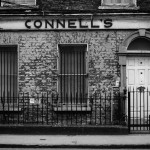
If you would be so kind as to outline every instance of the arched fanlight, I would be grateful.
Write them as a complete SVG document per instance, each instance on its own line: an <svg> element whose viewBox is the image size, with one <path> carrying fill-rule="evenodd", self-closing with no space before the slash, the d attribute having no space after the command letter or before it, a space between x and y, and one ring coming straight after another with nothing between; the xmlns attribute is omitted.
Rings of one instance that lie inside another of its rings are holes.
<svg viewBox="0 0 150 150"><path fill-rule="evenodd" d="M128 50L150 50L150 39L143 37L139 37L135 39L129 44L129 45L127 49Z"/></svg>

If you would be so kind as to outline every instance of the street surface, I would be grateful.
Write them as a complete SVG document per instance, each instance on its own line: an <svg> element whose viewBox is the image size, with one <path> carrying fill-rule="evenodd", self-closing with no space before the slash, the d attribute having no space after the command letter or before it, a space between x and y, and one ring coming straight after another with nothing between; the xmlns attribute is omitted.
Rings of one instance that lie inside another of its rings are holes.
<svg viewBox="0 0 150 150"><path fill-rule="evenodd" d="M77 148L0 148L0 150L118 150L120 149L102 149L96 148L97 149L86 148L82 148L84 149L80 148L79 149ZM120 150L132 150L131 148L127 149L123 149L121 148ZM136 149L137 150L150 150L148 149ZM133 150L136 150L134 149Z"/></svg>

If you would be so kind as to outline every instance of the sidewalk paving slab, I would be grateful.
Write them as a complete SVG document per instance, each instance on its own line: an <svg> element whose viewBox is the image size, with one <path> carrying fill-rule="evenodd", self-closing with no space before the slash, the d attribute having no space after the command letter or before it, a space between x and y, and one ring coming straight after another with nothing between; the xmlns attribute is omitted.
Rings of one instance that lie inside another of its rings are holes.
<svg viewBox="0 0 150 150"><path fill-rule="evenodd" d="M82 135L73 136L71 135L0 135L0 147L2 148L7 147L7 148L11 147L22 148L20 147L28 148L43 147L55 148L150 148L150 134L131 134L129 135Z"/></svg>

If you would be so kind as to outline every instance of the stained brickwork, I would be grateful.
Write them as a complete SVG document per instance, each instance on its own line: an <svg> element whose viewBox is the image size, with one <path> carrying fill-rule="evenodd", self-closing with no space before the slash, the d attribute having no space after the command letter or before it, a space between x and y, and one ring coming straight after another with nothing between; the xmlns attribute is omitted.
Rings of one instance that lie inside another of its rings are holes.
<svg viewBox="0 0 150 150"><path fill-rule="evenodd" d="M57 44L66 43L88 43L88 52L89 60L88 58L89 80L89 93L90 93L104 89L110 91L115 84L116 78L120 76L120 70L118 64L118 55L117 57L118 48L122 41L129 35L131 31L78 31L80 32L69 31L53 32L21 32L17 33L13 32L4 32L0 34L0 45L18 45L18 79L19 83L18 84L20 92L29 92L31 96L38 93L45 92L51 93L52 92L57 91L58 78L58 74L57 61L58 57Z"/></svg>

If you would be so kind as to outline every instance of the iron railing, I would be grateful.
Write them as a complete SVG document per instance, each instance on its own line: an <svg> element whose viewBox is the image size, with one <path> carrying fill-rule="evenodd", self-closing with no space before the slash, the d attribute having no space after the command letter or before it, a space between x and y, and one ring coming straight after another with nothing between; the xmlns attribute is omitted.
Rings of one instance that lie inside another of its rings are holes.
<svg viewBox="0 0 150 150"><path fill-rule="evenodd" d="M85 98L81 95L80 97L76 97L76 102L70 100L69 103L62 103L61 100L63 98L58 96L60 95L52 94L50 95L46 93L44 94L31 97L27 94L23 93L18 95L18 97L1 97L0 110L0 124L13 124L17 125L22 124L43 125L60 126L91 125L105 125L124 124L126 122L123 108L124 108L125 101L124 96L119 95L115 96L111 93L96 93L89 98Z"/></svg>
<svg viewBox="0 0 150 150"><path fill-rule="evenodd" d="M134 90L136 89L130 90L128 92L128 124L129 132L136 131L136 132L141 131L150 131L150 92L149 90L142 87L139 87L141 88Z"/></svg>

